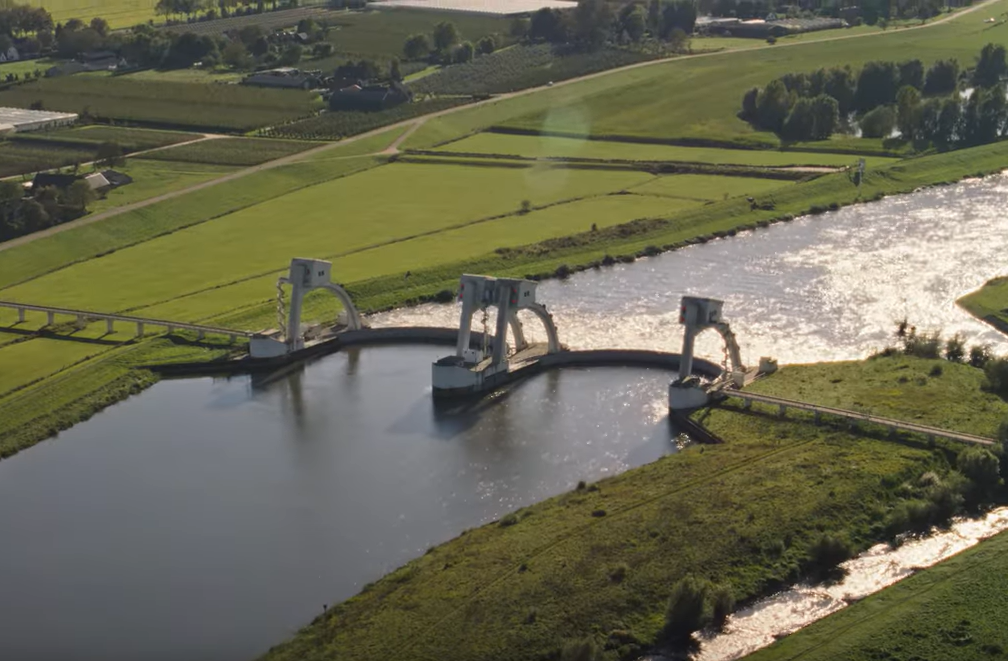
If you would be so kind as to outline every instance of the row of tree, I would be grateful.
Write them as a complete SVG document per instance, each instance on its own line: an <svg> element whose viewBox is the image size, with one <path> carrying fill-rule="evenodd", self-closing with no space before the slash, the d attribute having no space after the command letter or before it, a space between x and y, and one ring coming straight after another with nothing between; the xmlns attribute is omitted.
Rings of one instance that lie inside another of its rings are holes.
<svg viewBox="0 0 1008 661"><path fill-rule="evenodd" d="M925 104L921 99L936 97L957 97L961 78L980 91L995 86L1008 74L1005 47L989 43L982 50L973 69L964 75L957 60L940 60L927 67L918 59L898 63L879 61L868 62L856 74L849 66L820 69L810 74L792 73L780 77L763 88L752 88L744 94L740 116L758 128L773 131L790 140L824 139L849 120L851 113L860 115L862 132L868 137L881 137L889 116L894 116L902 94L903 106L927 106L930 110L947 103L947 99ZM973 133L961 130L954 135L945 133L944 145L966 140L960 136ZM830 109L835 104L837 120L830 122Z"/></svg>
<svg viewBox="0 0 1008 661"><path fill-rule="evenodd" d="M585 50L596 50L611 41L640 43L648 34L657 39L681 42L684 36L693 33L697 15L697 4L691 0L651 0L646 6L635 2L625 4L615 12L611 4L603 0L580 0L576 8L570 10L543 8L532 14L530 18L517 18L512 27L512 35L532 41L559 44L573 44Z"/></svg>

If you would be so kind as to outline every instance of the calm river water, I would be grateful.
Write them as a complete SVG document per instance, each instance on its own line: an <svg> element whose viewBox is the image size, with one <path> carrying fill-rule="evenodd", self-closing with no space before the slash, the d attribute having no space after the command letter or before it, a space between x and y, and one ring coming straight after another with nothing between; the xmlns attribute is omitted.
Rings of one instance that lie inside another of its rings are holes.
<svg viewBox="0 0 1008 661"><path fill-rule="evenodd" d="M677 450L665 411L667 373L629 369L573 370L541 375L464 410L435 412L429 395L430 363L447 350L435 347L366 349L329 356L268 384L249 379L167 381L0 465L0 660L250 659L291 634L322 609L434 544L510 510L565 490L581 479L598 479ZM1006 348L1000 335L956 309L954 299L1008 269L1001 260L1008 247L1008 219L1003 214L1008 178L999 176L847 209L540 286L540 297L555 315L563 341L574 347L678 348L677 303L683 292L722 298L747 360L770 354L785 362L859 358L885 345L898 318ZM457 323L453 306L425 306L378 316L374 324ZM721 351L709 336L699 349L719 360Z"/></svg>

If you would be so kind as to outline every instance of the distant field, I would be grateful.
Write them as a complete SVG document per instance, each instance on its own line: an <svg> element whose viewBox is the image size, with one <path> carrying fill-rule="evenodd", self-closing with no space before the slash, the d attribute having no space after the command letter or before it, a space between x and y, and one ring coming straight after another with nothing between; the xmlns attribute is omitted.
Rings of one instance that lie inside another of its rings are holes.
<svg viewBox="0 0 1008 661"><path fill-rule="evenodd" d="M194 163L241 166L251 166L300 152L318 146L317 143L299 141L246 138L220 138L161 150L141 156L142 159L164 161L180 161Z"/></svg>
<svg viewBox="0 0 1008 661"><path fill-rule="evenodd" d="M86 358L107 350L109 346L96 343L67 340L33 338L19 342L0 345L0 364L4 364L4 369L0 371L0 396L33 381L49 375ZM0 340L9 334L0 326Z"/></svg>
<svg viewBox="0 0 1008 661"><path fill-rule="evenodd" d="M848 661L907 661L921 659L932 661L984 661L1004 658L1008 651L1008 632L1003 625L1003 615L1008 609L1008 533L1002 533L946 561L923 571L790 635L766 649L746 657L747 661L823 661L837 659Z"/></svg>
<svg viewBox="0 0 1008 661"><path fill-rule="evenodd" d="M787 72L810 72L819 67L846 64L857 66L868 60L902 60L918 56L927 62L952 56L964 63L972 63L985 42L1008 42L1008 23L983 24L983 16L996 16L1008 9L1008 3L997 2L983 10L941 25L922 29L905 29L851 39L827 40L831 33L810 34L807 41L796 41L791 45L760 46L735 53L708 55L674 60L619 73L601 75L593 79L494 103L429 122L408 141L406 147L428 147L488 126L504 124L525 129L600 135L627 135L666 138L700 138L779 146L779 140L772 134L754 131L751 126L736 117L744 93L749 87L766 85L770 80Z"/></svg>
<svg viewBox="0 0 1008 661"><path fill-rule="evenodd" d="M89 161L94 158L95 150L91 148L81 147L65 147L57 145L40 144L8 140L0 140L0 177L4 177L22 174L30 174L35 172Z"/></svg>
<svg viewBox="0 0 1008 661"><path fill-rule="evenodd" d="M88 112L96 118L173 127L226 131L244 131L265 125L285 122L310 115L322 103L316 95L298 90L273 90L239 86L141 80L131 80L126 77L90 77L72 76L47 79L22 85L0 92L0 106L27 107L40 100L46 109L80 113Z"/></svg>
<svg viewBox="0 0 1008 661"><path fill-rule="evenodd" d="M155 11L157 0L21 0L20 4L45 7L52 15L54 22L65 22L72 18L79 18L86 22L95 17L101 17L108 21L113 28L129 27L156 18Z"/></svg>
<svg viewBox="0 0 1008 661"><path fill-rule="evenodd" d="M269 11L258 14L235 16L208 21L202 21L165 26L165 30L180 32L191 32L202 35L220 36L229 31L236 31L248 26L257 25L265 31L269 31L297 25L300 20L307 18L313 18L318 21L331 20L344 13L340 11L333 11L321 6L303 6L292 9L287 9L276 11ZM303 4L315 5L315 2Z"/></svg>
<svg viewBox="0 0 1008 661"><path fill-rule="evenodd" d="M89 208L93 214L147 199L218 177L235 169L226 166L167 161L156 161L139 158L129 158L124 165L114 169L128 174L134 179L133 183L110 191L106 197L93 203Z"/></svg>
<svg viewBox="0 0 1008 661"><path fill-rule="evenodd" d="M104 142L115 142L127 153L155 148L195 139L201 136L195 134L175 131L164 131L96 125L56 130L22 133L16 134L14 141L22 142L48 143L69 147L76 146L86 149L95 149Z"/></svg>
<svg viewBox="0 0 1008 661"><path fill-rule="evenodd" d="M16 74L23 77L26 73L34 74L35 71L40 71L44 73L47 69L59 63L61 61L50 58L39 58L39 59L10 62L0 64L0 80L11 74Z"/></svg>
<svg viewBox="0 0 1008 661"><path fill-rule="evenodd" d="M440 146L439 151L512 155L539 157L570 157L627 160L679 161L718 164L733 164L757 166L785 166L806 165L843 166L856 164L858 157L853 155L769 150L703 148L596 140L543 136L510 135L495 133L479 133L470 137ZM869 166L891 163L894 159L871 156L865 158Z"/></svg>
<svg viewBox="0 0 1008 661"><path fill-rule="evenodd" d="M334 140L362 133L388 125L430 113L436 112L467 103L471 99L459 97L440 98L403 104L390 109L374 112L361 112L349 111L325 112L313 117L272 128L268 132L269 136L296 139Z"/></svg>

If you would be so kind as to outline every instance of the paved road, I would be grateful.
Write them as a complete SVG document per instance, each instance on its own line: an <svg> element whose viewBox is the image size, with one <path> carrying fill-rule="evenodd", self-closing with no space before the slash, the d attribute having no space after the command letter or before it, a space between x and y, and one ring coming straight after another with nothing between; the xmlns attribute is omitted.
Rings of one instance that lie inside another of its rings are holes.
<svg viewBox="0 0 1008 661"><path fill-rule="evenodd" d="M754 51L772 48L777 49L848 39L866 38L886 34L885 32L870 32L835 36L813 40L761 46L747 49L732 49L646 61L590 74L544 86L530 88L500 95L476 103L453 107L383 127L258 165L233 172L219 178L207 181L100 213L91 215L24 236L0 243L0 252L52 235L99 221L167 200L241 178L259 172L279 167L398 128L410 128L391 145L374 155L387 155L397 153L402 142L428 120L493 103L623 72L670 62L720 56L741 51ZM985 0L982 2L929 23L900 29L900 32L932 27L980 10L1001 0Z"/></svg>

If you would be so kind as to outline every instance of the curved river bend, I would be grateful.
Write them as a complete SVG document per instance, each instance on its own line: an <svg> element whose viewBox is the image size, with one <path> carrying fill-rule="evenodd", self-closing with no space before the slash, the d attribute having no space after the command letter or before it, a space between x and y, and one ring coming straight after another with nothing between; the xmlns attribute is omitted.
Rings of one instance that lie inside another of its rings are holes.
<svg viewBox="0 0 1008 661"><path fill-rule="evenodd" d="M433 545L522 505L676 451L676 434L665 415L667 373L629 369L573 370L540 375L467 409L440 414L431 407L429 363L447 351L437 346L369 349L334 354L270 384L249 379L168 381L0 464L0 658L21 660L250 659L296 631L323 608ZM551 307L564 341L573 347L678 348L677 307L683 292L725 298L728 316L749 361L768 354L787 362L860 358L885 345L898 318L1006 348L1001 336L956 308L953 300L1001 272L1008 241L1008 219L1002 214L1008 179L998 176L847 209L540 286L540 298ZM373 323L457 323L454 306L425 306L378 316ZM715 338L705 336L699 350L720 360Z"/></svg>

